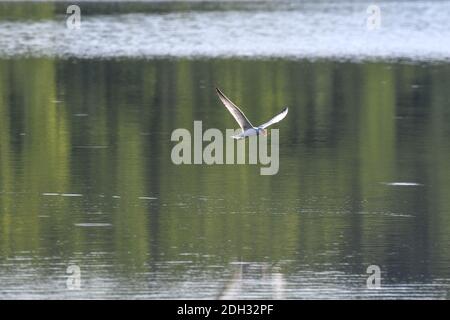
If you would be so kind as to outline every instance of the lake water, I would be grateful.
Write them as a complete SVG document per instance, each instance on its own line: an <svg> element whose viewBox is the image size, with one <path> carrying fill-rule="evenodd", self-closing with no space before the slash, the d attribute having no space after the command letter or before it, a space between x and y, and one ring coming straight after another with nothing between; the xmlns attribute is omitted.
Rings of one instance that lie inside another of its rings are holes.
<svg viewBox="0 0 450 320"><path fill-rule="evenodd" d="M0 4L0 122L0 298L281 298L296 299L449 298L450 282L450 90L449 40L450 32L448 2L386 2L387 13L381 29L374 34L385 42L377 47L366 46L365 2L347 3L343 7L323 2L300 5L291 2L280 4L249 3L189 4L80 4L88 16L82 19L81 41L65 28L64 3ZM217 85L240 106L254 123L262 123L288 105L289 115L275 127L280 129L278 175L261 176L259 165L173 165L171 133L178 128L192 129L194 120L202 120L205 128L236 128L236 124L215 95ZM381 289L367 288L368 266L377 264L381 271ZM80 290L70 290L68 267L77 266L81 273ZM336 10L348 20L336 20L336 30L317 18L330 12ZM351 19L358 20L362 30L351 31ZM391 20L395 25L392 35L382 27ZM410 32L419 37L418 43L403 39ZM145 38L143 33L157 30L158 38ZM392 20L394 10L407 20ZM348 45L341 42L345 34L352 38ZM409 19L418 7L421 13L416 19ZM298 30L301 36L298 43L292 42ZM273 27L263 21L280 21ZM285 30L288 36L276 41ZM316 32L312 26L330 33ZM223 41L215 37L225 32Z"/></svg>
<svg viewBox="0 0 450 320"><path fill-rule="evenodd" d="M66 28L66 16L67 3L37 4L22 9L17 5L1 4L0 23L0 56L32 55L65 57L70 56L95 58L168 56L175 57L246 57L252 59L256 57L321 58L363 60L368 59L438 60L449 61L450 57L450 1L378 1L379 19L379 29L369 30L375 15L368 9L371 2L363 1L294 1L209 2L205 4L200 2L156 3L148 2L104 4L100 3L80 3L81 15L81 26L78 31Z"/></svg>

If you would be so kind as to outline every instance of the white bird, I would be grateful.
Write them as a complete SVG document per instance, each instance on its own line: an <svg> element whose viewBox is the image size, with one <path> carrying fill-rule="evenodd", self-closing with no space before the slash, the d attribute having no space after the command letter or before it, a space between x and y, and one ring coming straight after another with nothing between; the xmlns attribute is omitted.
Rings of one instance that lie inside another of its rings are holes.
<svg viewBox="0 0 450 320"><path fill-rule="evenodd" d="M237 139L243 139L250 136L257 135L262 135L266 136L267 132L266 128L273 124L278 122L285 118L288 112L288 107L284 108L280 113L265 123L257 127L253 126L242 111L229 99L220 91L220 89L216 88L217 93L219 97L222 102L238 123L242 130L242 132L237 135L232 136L232 138Z"/></svg>

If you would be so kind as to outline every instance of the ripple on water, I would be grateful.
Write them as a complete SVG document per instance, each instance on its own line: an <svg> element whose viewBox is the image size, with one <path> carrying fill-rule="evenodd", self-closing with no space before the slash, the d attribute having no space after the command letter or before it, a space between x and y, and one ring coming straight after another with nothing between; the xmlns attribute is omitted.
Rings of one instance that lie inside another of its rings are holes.
<svg viewBox="0 0 450 320"><path fill-rule="evenodd" d="M163 56L186 57L225 57L230 56L251 57L340 58L353 60L378 59L449 60L450 42L450 2L426 2L426 11L424 1L405 2L404 1L383 2L381 29L371 31L366 27L367 3L361 2L332 3L328 2L308 3L296 6L294 1L288 11L282 5L254 10L218 10L156 13L104 15L91 15L83 18L81 33L61 28L61 21L42 20L38 21L0 21L0 56L30 55L35 56L114 57L148 57ZM80 113L74 116L88 116Z"/></svg>
<svg viewBox="0 0 450 320"><path fill-rule="evenodd" d="M423 184L414 182L385 182L381 183L390 186L423 186Z"/></svg>
<svg viewBox="0 0 450 320"><path fill-rule="evenodd" d="M82 227L110 227L113 225L109 223L76 223L75 226Z"/></svg>

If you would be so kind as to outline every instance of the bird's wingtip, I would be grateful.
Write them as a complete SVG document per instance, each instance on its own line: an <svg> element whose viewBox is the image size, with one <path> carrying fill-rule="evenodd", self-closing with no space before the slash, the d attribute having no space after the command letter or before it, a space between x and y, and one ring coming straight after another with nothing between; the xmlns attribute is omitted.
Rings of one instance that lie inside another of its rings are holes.
<svg viewBox="0 0 450 320"><path fill-rule="evenodd" d="M216 91L216 92L219 96L220 97L226 98L223 92L217 87L215 87Z"/></svg>

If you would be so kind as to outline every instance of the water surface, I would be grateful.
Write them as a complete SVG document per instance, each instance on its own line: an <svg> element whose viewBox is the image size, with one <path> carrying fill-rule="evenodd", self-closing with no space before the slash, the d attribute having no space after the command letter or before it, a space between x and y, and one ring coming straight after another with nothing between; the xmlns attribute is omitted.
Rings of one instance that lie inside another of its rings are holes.
<svg viewBox="0 0 450 320"><path fill-rule="evenodd" d="M81 15L81 27L78 31L66 28L66 3L35 4L36 8L30 14L31 6L17 11L17 5L0 4L3 14L0 18L0 56L45 56L101 58L112 57L234 57L261 58L268 57L349 59L353 60L384 59L429 60L448 61L450 49L450 1L386 1L376 2L380 12L380 27L374 31L367 27L372 13L367 11L371 2L361 1L259 1L233 2L194 2L156 3L152 2L128 3L80 3Z"/></svg>
<svg viewBox="0 0 450 320"><path fill-rule="evenodd" d="M0 4L0 219L0 298L329 298L359 299L376 298L448 298L450 283L450 126L450 66L447 62L450 24L448 2L384 2L382 29L370 33L365 27L365 2L334 4L324 2L302 4L232 3L206 4L84 4L81 34L65 29L64 4ZM262 123L288 105L289 116L279 124L280 170L275 176L260 176L260 165L174 165L171 160L171 132L178 128L192 129L194 120L203 120L203 128L233 129L237 126L214 93L217 85L247 112L253 123ZM379 265L382 274L381 289L367 289L368 266ZM75 265L81 269L81 290L68 290L68 267Z"/></svg>
<svg viewBox="0 0 450 320"><path fill-rule="evenodd" d="M0 59L0 236L0 297L51 298L75 297L154 298L278 297L293 298L447 297L449 285L450 239L449 115L450 66L446 65L421 65L292 61L202 60L124 60L118 61L39 59ZM266 120L283 105L290 105L290 114L280 125L280 172L273 176L261 176L256 165L174 165L170 160L172 130L182 127L192 129L194 120L203 120L204 127L232 128L236 125L215 96L213 84L218 84L258 122ZM373 263L381 267L383 290L366 289L366 268ZM82 271L82 291L71 291L66 288L67 266L77 264Z"/></svg>

